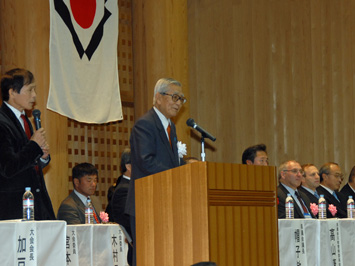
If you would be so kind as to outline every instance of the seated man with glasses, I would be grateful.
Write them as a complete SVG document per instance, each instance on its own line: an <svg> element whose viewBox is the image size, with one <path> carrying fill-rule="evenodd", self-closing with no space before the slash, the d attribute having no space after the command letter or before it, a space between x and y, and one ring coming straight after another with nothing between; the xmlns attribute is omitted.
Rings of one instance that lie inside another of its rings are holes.
<svg viewBox="0 0 355 266"><path fill-rule="evenodd" d="M65 220L69 224L85 224L85 210L87 203L88 196L91 200L94 209L94 223L100 223L101 221L99 216L99 212L102 208L101 202L94 196L96 189L98 181L98 171L95 166L89 163L82 163L75 166L72 170L72 180L74 188L73 192L66 198L64 199L59 208L57 218L59 220Z"/></svg>
<svg viewBox="0 0 355 266"><path fill-rule="evenodd" d="M334 217L341 218L347 218L347 198L342 194L338 192L343 179L343 175L341 170L338 164L333 162L327 162L320 168L319 172L321 185L316 189L319 195L323 194L325 199L327 203L327 218L333 218L333 217L328 208L329 204L333 204L337 208L337 212Z"/></svg>
<svg viewBox="0 0 355 266"><path fill-rule="evenodd" d="M288 194L290 194L293 199L294 205L294 218L314 218L314 216L310 210L310 201L308 197L302 192L297 189L301 184L302 177L304 172L300 165L297 161L293 160L289 160L281 164L278 169L278 175L280 184L277 189L278 205L278 218L281 219L286 218L285 202Z"/></svg>

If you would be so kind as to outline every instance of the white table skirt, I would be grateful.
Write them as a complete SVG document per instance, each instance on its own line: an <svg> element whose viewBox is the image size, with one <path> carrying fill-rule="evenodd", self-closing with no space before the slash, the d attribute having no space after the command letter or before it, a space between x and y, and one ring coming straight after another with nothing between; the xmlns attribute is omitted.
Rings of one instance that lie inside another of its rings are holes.
<svg viewBox="0 0 355 266"><path fill-rule="evenodd" d="M8 220L6 221L1 221L0 224L1 245L0 252L1 265L35 266L51 266L66 265L65 254L66 221L45 221L23 222L20 220Z"/></svg>
<svg viewBox="0 0 355 266"><path fill-rule="evenodd" d="M332 266L336 265L343 266L351 266L355 265L355 220L347 219L329 219L325 220L309 219L295 219L293 220L279 219L278 223L279 227L279 248L280 266L304 265L313 266Z"/></svg>
<svg viewBox="0 0 355 266"><path fill-rule="evenodd" d="M95 224L93 225L68 225L67 228L66 257L68 266L127 266L127 257L128 245L125 241L125 237L119 226L115 224Z"/></svg>

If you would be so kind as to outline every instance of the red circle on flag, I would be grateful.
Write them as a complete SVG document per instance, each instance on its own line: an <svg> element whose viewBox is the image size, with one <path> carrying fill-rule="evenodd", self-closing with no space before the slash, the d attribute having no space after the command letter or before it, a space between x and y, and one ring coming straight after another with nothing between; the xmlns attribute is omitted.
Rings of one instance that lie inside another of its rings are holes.
<svg viewBox="0 0 355 266"><path fill-rule="evenodd" d="M95 17L96 9L96 0L70 0L70 4L72 12L73 15L75 20L81 27L85 29L90 27L92 24Z"/></svg>

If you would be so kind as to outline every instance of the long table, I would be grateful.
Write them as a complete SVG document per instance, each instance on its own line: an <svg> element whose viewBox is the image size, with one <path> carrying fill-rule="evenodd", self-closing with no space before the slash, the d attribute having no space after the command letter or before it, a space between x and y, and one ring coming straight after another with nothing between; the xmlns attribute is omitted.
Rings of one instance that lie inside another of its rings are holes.
<svg viewBox="0 0 355 266"><path fill-rule="evenodd" d="M125 237L120 227L116 224L97 224L93 225L68 225L66 233L66 256L67 266L127 266L127 257L128 245L125 241Z"/></svg>
<svg viewBox="0 0 355 266"><path fill-rule="evenodd" d="M0 255L1 265L34 266L41 265L51 266L66 265L65 252L66 222L62 221L47 221L23 222L20 220L12 220L10 221L4 221L0 222L0 228L1 242Z"/></svg>
<svg viewBox="0 0 355 266"><path fill-rule="evenodd" d="M294 220L279 219L278 223L279 227L279 250L280 266L304 265L313 266L351 266L355 265L355 220L349 219L328 219L324 220L310 219L292 219Z"/></svg>
<svg viewBox="0 0 355 266"><path fill-rule="evenodd" d="M0 265L19 266L127 266L127 257L128 245L125 241L125 237L119 225L114 224L74 225L67 225L65 221L42 221L24 222L20 220L8 220L0 222L0 233L1 237L0 254Z"/></svg>

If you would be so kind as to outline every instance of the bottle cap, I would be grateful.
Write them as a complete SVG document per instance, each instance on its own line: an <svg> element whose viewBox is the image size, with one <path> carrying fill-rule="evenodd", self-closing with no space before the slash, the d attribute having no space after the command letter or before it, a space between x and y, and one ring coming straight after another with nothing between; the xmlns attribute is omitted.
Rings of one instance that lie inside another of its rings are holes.
<svg viewBox="0 0 355 266"><path fill-rule="evenodd" d="M320 194L320 197L324 197L324 195L322 194Z"/></svg>
<svg viewBox="0 0 355 266"><path fill-rule="evenodd" d="M354 198L350 195L349 194L349 199L350 199Z"/></svg>
<svg viewBox="0 0 355 266"><path fill-rule="evenodd" d="M26 186L25 191L31 191L31 187L27 187Z"/></svg>

